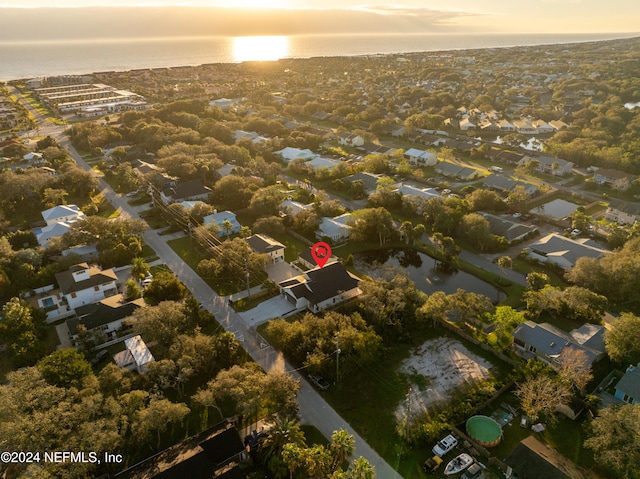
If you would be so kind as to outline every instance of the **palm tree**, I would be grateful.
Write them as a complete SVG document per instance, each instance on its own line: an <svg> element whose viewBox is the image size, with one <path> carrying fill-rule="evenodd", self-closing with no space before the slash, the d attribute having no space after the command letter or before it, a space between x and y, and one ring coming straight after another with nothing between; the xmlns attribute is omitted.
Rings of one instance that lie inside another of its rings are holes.
<svg viewBox="0 0 640 479"><path fill-rule="evenodd" d="M137 257L132 260L131 275L132 277L138 280L144 278L149 270L149 266L146 262L144 258L141 257Z"/></svg>
<svg viewBox="0 0 640 479"><path fill-rule="evenodd" d="M342 429L334 432L332 436L332 442L329 446L332 456L332 460L331 471L334 471L340 467L353 453L355 449L355 438L345 430Z"/></svg>
<svg viewBox="0 0 640 479"><path fill-rule="evenodd" d="M221 225L224 231L226 236L229 237L230 232L233 228L233 224L227 219L225 219Z"/></svg>
<svg viewBox="0 0 640 479"><path fill-rule="evenodd" d="M300 428L300 424L296 421L292 419L278 419L272 428L268 431L267 435L263 440L260 446L263 461L266 465L270 458L276 456L280 456L285 445L291 443L300 446L306 446L304 432Z"/></svg>

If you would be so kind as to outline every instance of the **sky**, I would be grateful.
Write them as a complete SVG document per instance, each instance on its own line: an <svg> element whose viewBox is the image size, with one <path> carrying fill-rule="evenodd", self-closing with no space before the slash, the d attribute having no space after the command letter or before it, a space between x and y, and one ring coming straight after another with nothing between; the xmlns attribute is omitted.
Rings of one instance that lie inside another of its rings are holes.
<svg viewBox="0 0 640 479"><path fill-rule="evenodd" d="M138 36L169 35L279 35L333 33L557 33L607 33L640 31L640 0L483 0L398 0L393 4L376 4L370 1L343 0L59 0L0 0L0 7L5 7L0 16L0 38L19 38L25 21L35 27L23 31L22 35L37 39L85 37L91 33L98 38L108 37L107 24L112 34L130 31ZM128 14L121 13L123 7L134 7ZM103 8L76 8L99 6Z"/></svg>

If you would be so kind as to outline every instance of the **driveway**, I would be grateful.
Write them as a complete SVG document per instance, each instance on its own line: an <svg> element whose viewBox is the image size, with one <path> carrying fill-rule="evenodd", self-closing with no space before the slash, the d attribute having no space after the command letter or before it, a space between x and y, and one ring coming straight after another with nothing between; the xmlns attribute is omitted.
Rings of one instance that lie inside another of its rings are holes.
<svg viewBox="0 0 640 479"><path fill-rule="evenodd" d="M271 319L281 317L295 310L295 306L280 295L274 297L261 303L256 307L248 311L239 313L240 317L251 327L255 327Z"/></svg>

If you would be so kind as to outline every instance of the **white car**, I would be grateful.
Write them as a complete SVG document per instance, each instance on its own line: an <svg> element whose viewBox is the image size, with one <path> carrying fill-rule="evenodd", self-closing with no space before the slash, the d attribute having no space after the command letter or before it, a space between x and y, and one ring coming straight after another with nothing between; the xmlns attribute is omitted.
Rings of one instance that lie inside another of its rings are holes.
<svg viewBox="0 0 640 479"><path fill-rule="evenodd" d="M449 435L437 442L437 444L433 447L432 452L436 455L441 457L445 455L456 447L458 443L457 439L453 435Z"/></svg>

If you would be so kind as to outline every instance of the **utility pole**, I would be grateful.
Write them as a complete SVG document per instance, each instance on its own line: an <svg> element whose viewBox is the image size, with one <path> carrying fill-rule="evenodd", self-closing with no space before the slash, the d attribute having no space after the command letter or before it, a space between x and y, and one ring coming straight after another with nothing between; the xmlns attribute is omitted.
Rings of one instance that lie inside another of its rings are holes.
<svg viewBox="0 0 640 479"><path fill-rule="evenodd" d="M336 384L337 384L339 377L339 360L341 349L340 351L339 344L339 334L337 334L335 340L336 338L336 348L337 346L336 352L337 356L336 361Z"/></svg>
<svg viewBox="0 0 640 479"><path fill-rule="evenodd" d="M250 283L249 278L248 261L246 257L245 260L245 267L246 275L247 295L247 299L249 299L250 293Z"/></svg>

